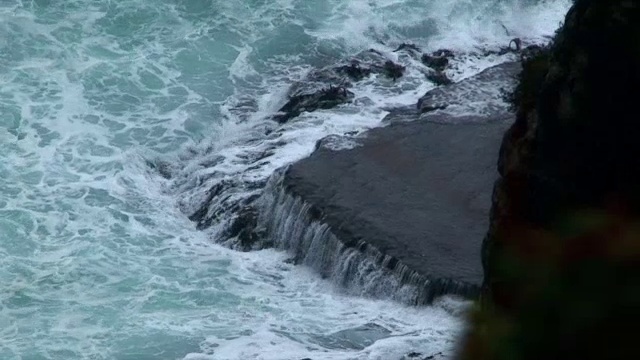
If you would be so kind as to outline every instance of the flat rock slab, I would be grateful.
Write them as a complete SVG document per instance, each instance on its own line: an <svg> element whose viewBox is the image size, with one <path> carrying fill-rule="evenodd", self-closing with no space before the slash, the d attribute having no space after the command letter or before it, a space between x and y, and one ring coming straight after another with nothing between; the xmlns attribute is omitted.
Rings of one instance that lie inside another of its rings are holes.
<svg viewBox="0 0 640 360"><path fill-rule="evenodd" d="M417 109L421 120L436 122L465 122L508 116L510 112L509 105L503 99L503 94L511 92L517 83L516 79L522 68L520 62L508 62L486 69L476 75L452 84L436 88L426 93L418 102Z"/></svg>
<svg viewBox="0 0 640 360"><path fill-rule="evenodd" d="M320 212L321 220L329 225L340 240L348 244L363 240L386 255L392 256L411 269L425 276L455 280L480 286L483 277L480 252L482 240L487 230L493 184L497 177L496 163L502 136L514 119L510 117L480 119L464 124L446 124L421 121L395 124L367 132L365 138L359 139L357 148L337 151L321 146L309 157L291 166L285 175L284 184L288 190L312 205Z"/></svg>

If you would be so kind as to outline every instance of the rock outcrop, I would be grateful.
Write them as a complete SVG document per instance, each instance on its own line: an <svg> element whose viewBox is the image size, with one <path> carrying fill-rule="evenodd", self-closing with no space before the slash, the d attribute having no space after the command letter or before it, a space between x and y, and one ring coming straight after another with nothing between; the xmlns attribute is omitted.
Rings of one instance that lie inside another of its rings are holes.
<svg viewBox="0 0 640 360"><path fill-rule="evenodd" d="M354 94L348 90L353 84L375 74L379 74L395 81L404 75L405 67L392 61L376 50L371 49L363 52L351 59L349 63L315 70L310 72L304 80L292 85L288 95L288 100L271 119L281 123L285 123L305 112L311 112L321 109L330 109L349 102L354 98Z"/></svg>
<svg viewBox="0 0 640 360"><path fill-rule="evenodd" d="M312 93L295 95L290 97L288 101L278 112L273 118L280 123L284 123L293 118L298 116L303 112L311 112L320 109L330 109L347 102L354 98L354 94L342 86L335 87L331 86L328 88L324 88Z"/></svg>
<svg viewBox="0 0 640 360"><path fill-rule="evenodd" d="M240 218L238 230L255 229L264 240L256 245L260 247L275 247L288 250L294 263L308 265L348 290L364 295L394 299L412 304L426 304L443 294L454 294L477 299L482 283L481 244L488 222L492 185L498 175L495 166L502 134L514 122L514 116L497 91L484 91L488 88L512 88L520 68L520 63L505 63L455 84L434 89L426 94L419 105L394 109L385 119L387 127L370 130L358 136L330 136L319 141L313 155L288 167L263 196L258 223L253 222L253 217ZM439 104L445 110L427 112L424 108L428 102ZM461 107L462 97L479 105L472 107ZM251 232L245 231L246 244L252 242Z"/></svg>
<svg viewBox="0 0 640 360"><path fill-rule="evenodd" d="M514 81L521 69L521 64L517 62L508 62L487 69L472 77L448 86L439 87L428 92L418 100L417 107L421 120L437 122L451 122L455 116L457 122L466 122L486 118L502 118L511 114L509 106L502 98L501 93L511 91L515 85Z"/></svg>
<svg viewBox="0 0 640 360"><path fill-rule="evenodd" d="M577 0L549 48L527 59L513 98L518 111L516 122L504 136L498 167L501 177L495 184L490 228L483 245L483 262L485 279L481 310L474 314L471 329L460 354L461 359L623 359L637 357L636 336L640 312L640 126L637 106L640 74L640 0Z"/></svg>
<svg viewBox="0 0 640 360"><path fill-rule="evenodd" d="M363 295L392 298L414 304L424 304L443 294L455 294L474 299L478 297L483 278L480 257L481 241L487 226L491 194L490 189L497 176L494 166L502 134L511 123L513 118L486 119L474 123L460 124L440 124L420 121L396 123L387 127L370 130L364 138L355 138L355 148L336 150L336 138L324 139L311 156L290 166L277 187L269 192L278 193L274 200L269 193L263 224L269 244L287 250L294 255L294 262L309 265L321 274L348 288L348 283L383 284L381 278L368 279L367 274L375 269L384 269L399 281ZM416 292L403 299L395 295L405 285L417 287ZM358 269L361 263L366 263L367 253L372 260L370 269ZM363 256L362 260L349 264L354 256ZM354 271L337 271L352 266ZM342 254L349 249L354 251L347 256ZM334 248L320 250L330 245Z"/></svg>
<svg viewBox="0 0 640 360"><path fill-rule="evenodd" d="M285 134L295 125L286 123L297 121L301 115L342 106L354 101L353 106L344 106L348 112L359 106L370 106L372 100L357 93L356 82L363 81L381 90L398 94L414 86L398 79L406 73L405 65L409 66L428 77L434 70L418 63L423 51L413 44L401 44L394 55L371 49L365 50L349 58L330 65L310 70L303 78L292 82L277 112L268 118L273 121L257 122L253 128L241 136L246 145L236 153L221 154L215 146L185 154L187 158L198 155L203 160L192 166L190 171L180 174L175 165L155 160L148 163L149 167L165 178L169 178L187 193L179 202L179 207L201 230L214 227L217 242L238 250L246 251L265 246L256 222L254 202L263 192L267 182L265 167L269 167L282 147L289 146ZM415 105L398 108L383 109L392 113L385 120L393 123L405 121L464 122L487 118L502 118L502 115L489 111L493 108L508 109L507 105L496 94L479 91L484 88L510 88L514 82L511 76L501 76L497 83L488 76L474 76L454 85L443 86L436 97L426 97L444 106L445 110L423 113L420 117ZM249 119L251 112L258 110L256 99L244 98L228 110L244 122ZM347 132L343 134L335 134L324 140L325 144L332 143L334 147L349 147L350 140L340 135L355 135L361 131ZM478 106L464 108L459 105L461 95L470 99ZM451 57L455 55L451 51L439 50L431 55ZM233 171L220 171L220 166L232 169L222 164L233 164ZM462 119L459 113L461 109L469 113ZM481 77L492 82L482 82ZM447 98L446 91L452 95Z"/></svg>

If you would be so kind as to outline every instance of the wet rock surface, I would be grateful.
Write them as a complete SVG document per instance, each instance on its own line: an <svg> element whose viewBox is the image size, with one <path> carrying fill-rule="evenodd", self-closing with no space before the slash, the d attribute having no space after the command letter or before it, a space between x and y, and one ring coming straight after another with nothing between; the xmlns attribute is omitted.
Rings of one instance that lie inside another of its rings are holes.
<svg viewBox="0 0 640 360"><path fill-rule="evenodd" d="M432 355L425 355L421 353L415 352L411 352L407 354L400 360L428 360L443 359L445 358L442 352L437 353Z"/></svg>
<svg viewBox="0 0 640 360"><path fill-rule="evenodd" d="M347 65L342 65L335 68L335 71L339 74L345 75L350 79L354 81L358 81L362 80L371 75L373 71L370 67L364 66L358 61L353 61Z"/></svg>
<svg viewBox="0 0 640 360"><path fill-rule="evenodd" d="M392 52L405 52L411 54L420 54L423 52L422 51L417 45L409 43L402 43Z"/></svg>
<svg viewBox="0 0 640 360"><path fill-rule="evenodd" d="M444 55L434 55L422 54L421 60L425 65L437 71L441 71L445 70L449 63L449 57Z"/></svg>
<svg viewBox="0 0 640 360"><path fill-rule="evenodd" d="M511 107L505 94L513 90L516 84L516 79L521 67L520 62L507 62L488 69L476 75L447 86L432 89L419 99L416 106L409 106L387 109L390 113L382 120L387 123L407 122L419 120L442 123L460 123L480 121L481 122L508 117L512 114Z"/></svg>
<svg viewBox="0 0 640 360"><path fill-rule="evenodd" d="M422 120L444 122L457 117L457 121L468 121L479 116L489 118L501 118L510 114L509 105L503 99L502 93L511 91L516 83L516 78L521 69L521 64L517 62L509 62L488 69L474 76L456 83L434 89L420 98L417 104L418 111Z"/></svg>
<svg viewBox="0 0 640 360"><path fill-rule="evenodd" d="M237 238L238 245L237 250L247 251L252 250L260 238L258 229L256 229L258 225L258 212L256 208L252 206L246 206L238 213L229 226L225 235L229 238Z"/></svg>
<svg viewBox="0 0 640 360"><path fill-rule="evenodd" d="M427 79L436 85L439 86L452 84L453 82L447 75L445 71L449 64L451 58L452 60L455 56L452 51L445 49L441 49L429 54L422 54L421 61L424 65L430 68L430 71L426 75Z"/></svg>
<svg viewBox="0 0 640 360"><path fill-rule="evenodd" d="M353 149L336 151L321 146L310 157L291 166L285 174L284 187L318 209L319 220L328 224L341 241L347 244L354 244L362 240L420 274L435 279L450 279L479 287L482 281L482 270L480 260L480 245L487 226L492 184L498 176L494 166L502 134L511 123L512 117L476 119L477 123L450 125L422 122L399 123L383 128L371 130L358 139L359 145Z"/></svg>
<svg viewBox="0 0 640 360"><path fill-rule="evenodd" d="M288 100L271 119L283 124L305 112L310 112L320 109L330 109L342 104L349 102L354 98L354 94L348 90L354 82L361 81L374 74L379 74L395 81L404 75L405 67L389 59L384 54L372 49L363 52L355 56L347 63L315 70L309 73L303 81L293 84L289 92Z"/></svg>
<svg viewBox="0 0 640 360"><path fill-rule="evenodd" d="M404 75L405 67L393 61L378 51L371 49L360 53L345 63L311 71L303 81L293 84L289 92L288 100L272 118L280 123L284 123L298 116L303 112L310 112L320 109L329 109L351 101L355 96L349 89L353 84L376 74L396 81ZM515 78L520 69L519 62L506 63L489 69L473 77L473 81L464 80L454 84L446 72L451 60L455 58L455 53L447 49L442 49L424 55L419 48L413 44L403 43L393 52L408 54L413 57L418 57L425 66L424 74L426 79L437 86L447 87L439 91L431 91L418 102L421 113L444 109L449 106L460 107L477 107L482 105L484 99L497 99L493 103L489 102L485 116L500 116L497 109L488 109L499 103L497 93L502 89L508 92L515 82ZM524 47L519 39L514 39L508 46L493 52L489 51L486 55L503 55L509 53L518 54L523 59L533 56L541 50L541 46L533 45Z"/></svg>
<svg viewBox="0 0 640 360"><path fill-rule="evenodd" d="M406 107L401 107L390 109L388 109L390 113L383 118L383 123L390 123L409 122L419 120L419 113L415 106L404 106Z"/></svg>
<svg viewBox="0 0 640 360"><path fill-rule="evenodd" d="M433 83L438 86L448 85L453 83L453 82L444 72L440 71L431 71L426 74L426 78Z"/></svg>
<svg viewBox="0 0 640 360"><path fill-rule="evenodd" d="M329 225L337 240L366 256L375 253L372 265L389 270L402 286L408 284L422 290L397 297L410 304L425 304L446 293L471 298L478 296L482 275L479 257L480 242L486 222L492 183L496 174L490 165L495 163L498 143L512 116L500 95L499 87L514 85L512 75L518 64L510 63L501 65L455 84L444 85L429 92L415 105L392 108L384 121L392 125L381 129L332 135L317 142L315 151L311 157L291 166L284 181L286 188L312 206L318 220ZM389 56L374 50L365 51L344 62L311 71L304 80L294 83L289 90L287 101L271 119L285 124L303 113L336 107L352 101L354 95L351 90L354 83L372 77L392 89L396 79L404 74L405 68L394 61L419 62L421 54L417 47L405 43L397 49L399 59L390 60ZM277 246L274 239L266 240L255 201L263 196L266 181L228 179L213 171L204 171L194 181L213 184L188 213L200 230L216 225L224 244L241 251ZM248 169L259 168L279 144L275 139L267 148L237 156L238 160L252 164ZM381 285L368 284L363 294L388 296L388 289L383 287L396 281L390 280ZM431 64L439 70L418 66L419 72L444 76L432 82L447 84L449 80L441 66ZM268 138L277 139L282 127L270 121L263 134ZM428 56L450 59L455 55L447 50L440 50ZM360 280L349 273L345 279L354 284ZM299 255L292 262L302 263ZM465 107L470 99L475 106Z"/></svg>
<svg viewBox="0 0 640 360"><path fill-rule="evenodd" d="M278 111L278 114L274 115L273 119L280 123L284 123L293 118L298 116L303 112L311 112L320 109L330 109L342 104L349 102L355 95L345 87L341 86L336 87L330 86L329 88L325 88L313 93L297 95L290 97L288 102Z"/></svg>
<svg viewBox="0 0 640 360"><path fill-rule="evenodd" d="M197 176L181 175L176 171L181 167L153 161L148 164L151 170L187 189L203 188L197 191L189 191L189 195L180 201L180 208L201 230L216 225L221 229L222 242L234 248L245 249L244 245L237 244L238 237L235 231L227 231L242 208L251 205L251 201L263 191L267 179L256 174L271 161L278 148L285 146L286 142L278 140L287 130L289 123L304 113L340 107L350 103L354 104L335 111L349 112L363 106L376 106L371 100L355 92L354 84L363 81L382 86L392 94L403 93L407 84L397 80L405 75L405 70L424 74L426 80L440 86L444 89L429 92L421 101L424 107L408 106L393 110L383 121L389 123L423 120L438 122L455 122L476 121L484 117L499 117L505 114L504 109L508 107L497 95L488 91L475 91L478 96L472 97L473 103L464 102L459 98L472 95L473 89L492 88L496 84L473 77L462 81L467 85L467 91L447 98L446 94L454 94L462 85L450 83L447 73L450 69L437 71L419 63L423 51L413 44L405 43L398 46L393 54L371 49L363 51L348 59L310 71L300 80L292 83L278 112L270 116L248 133L246 139L249 147L236 157L215 155L204 155L204 160L192 167ZM357 140L353 139L353 134L336 134L317 143L334 150L357 146ZM258 108L257 99L243 98L228 110L246 122ZM253 175L235 177L217 170L216 166L229 161L248 165L243 172ZM465 55L443 49L430 53L429 56L451 59ZM480 95L486 95L491 106L484 105ZM216 147L195 151L206 154ZM234 235L232 240L225 237L226 233ZM492 107L501 111L483 111ZM482 56L478 52L470 56Z"/></svg>

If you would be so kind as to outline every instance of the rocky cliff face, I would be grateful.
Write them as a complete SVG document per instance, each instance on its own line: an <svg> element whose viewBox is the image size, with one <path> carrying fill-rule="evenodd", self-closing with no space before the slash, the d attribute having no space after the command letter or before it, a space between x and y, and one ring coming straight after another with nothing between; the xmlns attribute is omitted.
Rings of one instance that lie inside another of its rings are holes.
<svg viewBox="0 0 640 360"><path fill-rule="evenodd" d="M640 0L576 0L549 49L526 61L513 99L518 111L517 121L504 136L498 167L502 178L495 184L490 228L483 245L483 260L485 283L481 308L474 315L469 336L465 341L461 359L594 359L631 358L637 356L632 334L640 318L640 159L640 117L638 113L640 77Z"/></svg>

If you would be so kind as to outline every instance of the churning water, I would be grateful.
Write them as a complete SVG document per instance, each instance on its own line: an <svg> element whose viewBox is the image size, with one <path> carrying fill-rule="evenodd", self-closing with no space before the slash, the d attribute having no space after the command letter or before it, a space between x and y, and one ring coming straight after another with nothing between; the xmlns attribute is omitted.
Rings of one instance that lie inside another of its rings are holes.
<svg viewBox="0 0 640 360"><path fill-rule="evenodd" d="M310 154L316 141L329 134L361 130L379 125L387 107L414 103L431 86L413 62L390 51L402 42L412 42L429 51L444 47L470 55L458 57L449 75L458 80L506 59L499 56L475 56L473 51L505 45L514 36L540 43L556 29L571 1L471 0L0 0L0 359L124 359L395 359L412 350L428 354L450 351L462 325L457 301L445 298L432 307L411 308L396 302L348 295L307 267L288 265L286 253L274 250L241 253L216 244L216 226L200 232L187 218L204 200L206 188L222 179L244 183L264 182L276 168ZM374 77L355 87L356 101L338 109L307 114L280 128L266 117L284 104L287 87L314 68L330 65L370 47L395 57L409 68L406 76L396 84ZM226 200L247 196L252 190L239 187ZM172 176L162 176L152 164L162 164ZM271 151L257 163L251 161L252 154Z"/></svg>

